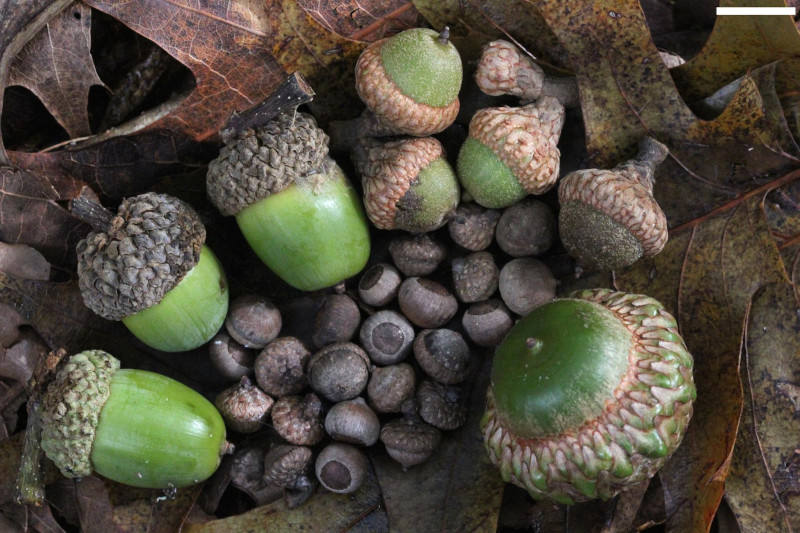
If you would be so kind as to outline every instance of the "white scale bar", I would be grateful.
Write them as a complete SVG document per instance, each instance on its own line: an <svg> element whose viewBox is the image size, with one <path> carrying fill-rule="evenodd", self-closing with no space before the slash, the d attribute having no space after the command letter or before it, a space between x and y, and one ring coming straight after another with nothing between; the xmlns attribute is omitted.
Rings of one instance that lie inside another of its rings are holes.
<svg viewBox="0 0 800 533"><path fill-rule="evenodd" d="M749 16L756 15L785 15L796 16L796 7L716 7L716 15L745 15Z"/></svg>

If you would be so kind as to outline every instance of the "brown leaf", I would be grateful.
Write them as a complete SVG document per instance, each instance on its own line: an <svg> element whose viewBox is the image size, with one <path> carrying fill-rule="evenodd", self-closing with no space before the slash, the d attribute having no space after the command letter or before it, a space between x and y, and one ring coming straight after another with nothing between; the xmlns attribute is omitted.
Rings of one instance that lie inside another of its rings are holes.
<svg viewBox="0 0 800 533"><path fill-rule="evenodd" d="M796 369L800 350L800 297L795 286L789 283L774 283L763 286L753 297L748 315L742 373L746 400L731 469L726 486L726 497L744 531L793 531L800 527L800 456L797 436L800 432L800 424L796 415L800 410L800 372Z"/></svg>
<svg viewBox="0 0 800 533"><path fill-rule="evenodd" d="M0 242L0 271L8 275L31 280L49 280L50 276L50 265L41 253L29 246L25 245L11 245Z"/></svg>
<svg viewBox="0 0 800 533"><path fill-rule="evenodd" d="M35 94L72 138L91 134L87 107L90 86L103 84L95 69L91 54L91 9L77 2L68 6L31 40L25 46L10 65L8 86L17 85L25 87Z"/></svg>
<svg viewBox="0 0 800 533"><path fill-rule="evenodd" d="M753 69L780 59L794 57L800 54L800 36L791 16L718 16L713 31L700 53L683 65L671 72L686 99L698 99L709 95L723 86ZM747 2L748 7L775 6L775 2L767 0L752 0ZM731 0L721 0L719 6L740 6L741 3Z"/></svg>
<svg viewBox="0 0 800 533"><path fill-rule="evenodd" d="M122 198L137 195L150 189L153 185L166 176L178 175L201 168L217 155L217 146L198 143L179 133L163 131L155 131L139 134L113 137L92 145L82 145L76 149L69 149L52 152L28 153L10 151L8 155L13 164L22 169L44 176L62 191L61 195L70 198L76 196L84 184L88 184L110 207L114 207Z"/></svg>
<svg viewBox="0 0 800 533"><path fill-rule="evenodd" d="M375 466L393 531L437 531L446 532L469 531L495 531L504 485L497 469L489 460L479 428L479 421L485 409L485 395L490 379L491 359L487 354L481 353L480 371L472 382L464 385L464 393L468 395L469 414L464 426L446 435L440 445L428 460L405 471L380 448L370 450L370 456Z"/></svg>
<svg viewBox="0 0 800 533"><path fill-rule="evenodd" d="M785 281L786 277L782 261L765 221L760 199L756 197L672 236L663 253L616 274L617 289L654 296L675 314L688 349L695 359L695 380L698 392L693 418L682 444L660 472L667 503L667 531L708 531L722 496L742 407L742 390L738 370L743 321L751 296L765 283Z"/></svg>
<svg viewBox="0 0 800 533"><path fill-rule="evenodd" d="M80 239L90 230L89 226L73 217L56 202L71 199L72 190L59 190L47 179L38 174L9 167L0 167L0 241L16 244L29 244L43 254L48 261L54 265L74 264L76 260L75 247Z"/></svg>
<svg viewBox="0 0 800 533"><path fill-rule="evenodd" d="M307 502L297 508L289 510L281 500L238 515L200 524L188 524L182 529L186 533L252 533L264 531L298 531L302 529L309 531L344 532L359 527L359 523L365 520L375 520L371 515L376 512L380 513L381 498L380 489L373 473L370 468L370 474L362 487L350 494L337 494L323 490L316 491ZM379 529L373 533L381 533Z"/></svg>
<svg viewBox="0 0 800 533"><path fill-rule="evenodd" d="M0 0L0 13L4 13L0 20L0 94L4 93L7 86L8 74L7 67L28 41L32 39L47 23L54 16L73 1L71 0ZM0 137L0 167L8 163L1 135ZM0 115L2 114L3 98L0 98Z"/></svg>
<svg viewBox="0 0 800 533"><path fill-rule="evenodd" d="M327 30L338 35L352 40L370 42L391 34L410 28L419 26L420 15L412 2L408 0L392 0L381 2L362 2L350 0L327 1L323 2L308 0L298 0L297 4L310 15L313 19Z"/></svg>
<svg viewBox="0 0 800 533"><path fill-rule="evenodd" d="M112 521L121 532L131 532L146 531L150 533L170 533L180 530L183 523L204 487L202 483L180 488L173 494L166 495L164 490L135 488L107 480L104 481L112 510Z"/></svg>
<svg viewBox="0 0 800 533"><path fill-rule="evenodd" d="M103 480L93 475L76 482L76 497L82 531L89 533L113 533L121 530L113 523L113 509Z"/></svg>

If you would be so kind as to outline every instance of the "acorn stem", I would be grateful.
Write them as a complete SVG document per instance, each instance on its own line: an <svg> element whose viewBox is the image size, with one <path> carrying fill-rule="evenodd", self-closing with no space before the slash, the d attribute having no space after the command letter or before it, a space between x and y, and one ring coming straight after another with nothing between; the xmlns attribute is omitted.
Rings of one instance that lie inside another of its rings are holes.
<svg viewBox="0 0 800 533"><path fill-rule="evenodd" d="M636 169L639 182L652 193L653 188L655 181L655 170L657 166L665 160L669 153L669 149L663 144L654 138L649 136L641 139L638 146L638 151L634 159L622 165L633 165Z"/></svg>
<svg viewBox="0 0 800 533"><path fill-rule="evenodd" d="M226 142L247 129L253 129L265 124L287 109L295 109L301 105L310 102L315 94L313 90L300 73L296 72L287 77L285 81L271 94L257 105L243 112L234 112L220 133L222 140Z"/></svg>
<svg viewBox="0 0 800 533"><path fill-rule="evenodd" d="M81 190L78 196L71 200L69 206L71 214L82 221L87 223L93 227L96 231L107 231L110 227L115 214L101 205L97 196L88 186L84 186Z"/></svg>
<svg viewBox="0 0 800 533"><path fill-rule="evenodd" d="M569 108L580 107L580 102L577 81L575 77L557 77L545 75L542 84L540 96L551 96L555 97L561 102L564 107Z"/></svg>
<svg viewBox="0 0 800 533"><path fill-rule="evenodd" d="M41 420L40 401L38 400L29 406L28 420L23 445L20 470L18 476L15 495L16 502L22 505L33 504L39 506L44 502L44 484L42 466L43 451L40 444Z"/></svg>
<svg viewBox="0 0 800 533"><path fill-rule="evenodd" d="M446 46L447 45L449 41L450 31L448 26L445 26L441 31L438 36L437 40L442 46Z"/></svg>

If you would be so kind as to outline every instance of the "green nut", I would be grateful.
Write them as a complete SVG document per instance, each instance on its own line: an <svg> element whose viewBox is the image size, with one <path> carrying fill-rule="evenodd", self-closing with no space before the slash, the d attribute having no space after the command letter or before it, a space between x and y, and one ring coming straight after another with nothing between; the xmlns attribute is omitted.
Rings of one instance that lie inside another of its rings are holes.
<svg viewBox="0 0 800 533"><path fill-rule="evenodd" d="M218 467L223 454L229 451L223 419L214 406L199 393L172 379L152 372L119 368L119 360L102 350L88 350L70 357L58 372L43 397L41 410L42 428L41 447L66 477L81 477L96 473L123 484L147 488L170 488L187 486L207 479Z"/></svg>

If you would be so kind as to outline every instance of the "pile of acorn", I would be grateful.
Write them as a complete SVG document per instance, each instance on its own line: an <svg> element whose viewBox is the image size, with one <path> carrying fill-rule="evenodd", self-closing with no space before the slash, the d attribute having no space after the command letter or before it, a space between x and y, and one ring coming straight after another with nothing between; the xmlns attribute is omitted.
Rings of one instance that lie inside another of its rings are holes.
<svg viewBox="0 0 800 533"><path fill-rule="evenodd" d="M463 203L447 225L452 241L463 249L458 257L449 260L448 248L434 232L415 235L397 234L387 245L393 263L377 263L363 272L350 296L344 290L306 298L306 308L316 309L305 337L281 335L281 331L303 332L303 328L284 323L280 308L264 296L244 295L232 300L223 330L210 343L211 360L222 377L240 382L220 393L215 402L230 429L243 435L273 427L270 447L258 441L236 451L235 469L250 473L233 476L235 486L257 496L268 484L293 491L313 486L312 469L323 486L335 492L351 492L359 487L366 475L367 460L361 449L381 441L389 455L406 468L425 461L441 441L442 433L462 426L467 415L464 393L460 386L474 369L477 350L470 344L491 348L500 343L518 316L555 297L556 281L547 266L530 256L545 252L556 237L555 218L550 208L536 199L527 199L501 211ZM490 248L495 241L512 258L500 268ZM253 448L261 453L263 478L253 480ZM326 439L332 442L314 453Z"/></svg>
<svg viewBox="0 0 800 533"><path fill-rule="evenodd" d="M347 494L361 486L368 472L364 448L380 443L404 469L426 461L446 433L463 425L468 415L463 385L477 366L478 348L499 349L481 428L490 457L506 479L526 488L534 496L565 502L612 495L657 470L679 443L691 413L691 363L672 317L652 298L598 290L555 302L557 280L538 257L558 238L580 266L613 271L660 252L667 240L666 218L652 195L655 168L667 155L667 149L654 139L643 139L638 156L612 169L574 171L560 180L558 221L548 205L531 197L553 189L559 176L560 154L557 146L567 106L578 104L574 81L549 77L510 43L496 41L485 45L474 76L479 88L488 95L510 94L521 98L520 106L486 107L475 112L453 169L436 134L450 126L458 115L463 63L447 33L417 27L369 45L356 64L356 88L367 109L358 119L330 124L326 134L311 116L296 109L311 92L296 75L294 92L273 95L283 108L266 123L244 121L221 133L226 144L207 172L207 196L223 215L233 216L257 256L286 283L309 294L282 307L259 295L243 295L230 302L225 272L205 241L206 229L190 205L168 195L148 193L124 200L115 215L82 195L72 211L97 228L78 244L78 280L87 306L108 320L120 320L144 343L163 352L187 351L210 342L211 360L222 376L236 384L218 394L214 407L190 389L167 385L142 371L119 370L119 360L93 349L70 358L32 401L31 423L42 423L42 448L67 477L95 472L124 483L151 488L179 487L206 479L230 450L223 425L240 436L232 467L232 483L261 502L285 490L291 505L301 504L319 482L330 491ZM390 258L366 267L372 250L369 222L386 236ZM328 148L348 153L362 185L358 194ZM148 422L148 406L169 402L172 412L155 423ZM581 390L557 382L565 378L582 381ZM203 467L185 464L203 452ZM23 477L36 478L33 468L23 468ZM303 300L301 313L285 311ZM561 361L577 364L574 375ZM202 436L192 428L209 427ZM359 282L348 291L349 278Z"/></svg>

